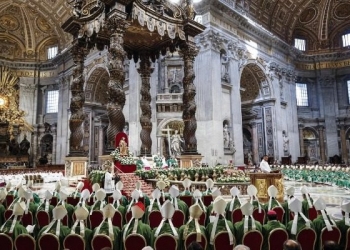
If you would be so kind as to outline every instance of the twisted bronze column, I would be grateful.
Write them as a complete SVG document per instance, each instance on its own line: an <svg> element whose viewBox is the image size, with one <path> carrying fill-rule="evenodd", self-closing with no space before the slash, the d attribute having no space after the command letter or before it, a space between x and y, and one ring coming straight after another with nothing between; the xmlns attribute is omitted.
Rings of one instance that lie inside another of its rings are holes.
<svg viewBox="0 0 350 250"><path fill-rule="evenodd" d="M183 154L193 155L194 154L198 154L197 149L197 140L195 135L197 127L196 116L195 118L196 108L195 98L196 92L196 88L193 82L195 78L194 67L194 62L195 58L198 53L198 49L196 48L194 44L186 44L181 47L180 54L183 58L184 62L184 71L183 86L184 90L183 97L183 113L182 117L184 122L184 129L183 133L185 144L184 150Z"/></svg>
<svg viewBox="0 0 350 250"><path fill-rule="evenodd" d="M83 74L84 68L84 60L89 51L85 47L81 47L77 44L74 44L71 51L72 56L74 64L73 75L73 81L71 87L71 92L72 94L70 106L71 116L69 122L69 127L71 132L70 137L70 149L69 156L83 156L84 152L82 146L81 146L83 138L83 131L82 124L84 120L85 116L83 110L83 106L85 101L84 84L84 78Z"/></svg>
<svg viewBox="0 0 350 250"><path fill-rule="evenodd" d="M150 79L151 73L155 70L151 67L151 63L148 54L144 54L140 56L140 60L141 58L140 65L138 71L141 77L141 91L140 89L141 98L140 102L141 112L140 122L142 128L140 133L141 145L141 155L146 155L150 156L151 154L152 141L151 136L152 126L151 117L152 113L151 108Z"/></svg>
<svg viewBox="0 0 350 250"><path fill-rule="evenodd" d="M126 99L123 87L125 79L124 70L124 66L125 52L123 48L123 44L124 42L123 38L126 27L126 22L118 17L110 17L108 21L107 26L111 33L110 38L110 43L108 56L109 62L108 66L110 77L108 84L108 102L106 106L107 110L107 114L109 119L109 124L107 130L107 150L111 150L115 148L115 136L120 132L122 132L125 124L125 118L123 113L123 109L125 104Z"/></svg>

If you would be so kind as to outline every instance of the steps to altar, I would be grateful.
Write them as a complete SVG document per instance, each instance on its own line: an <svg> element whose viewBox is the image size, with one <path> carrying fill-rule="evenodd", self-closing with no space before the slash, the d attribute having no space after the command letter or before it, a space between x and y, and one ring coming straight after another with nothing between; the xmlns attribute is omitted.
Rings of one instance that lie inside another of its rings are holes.
<svg viewBox="0 0 350 250"><path fill-rule="evenodd" d="M139 177L137 176L133 173L119 173L120 180L122 181L124 187L123 188L123 193L125 196L130 197L132 192L135 190L136 186L136 182L139 181L141 182L141 191L149 197L151 197L151 194L154 189L153 189L152 185L147 183Z"/></svg>

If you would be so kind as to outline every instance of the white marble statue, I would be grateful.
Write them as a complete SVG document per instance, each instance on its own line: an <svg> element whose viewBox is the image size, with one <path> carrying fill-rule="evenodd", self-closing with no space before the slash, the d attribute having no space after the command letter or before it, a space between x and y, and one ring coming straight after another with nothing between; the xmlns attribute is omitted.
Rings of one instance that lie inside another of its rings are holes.
<svg viewBox="0 0 350 250"><path fill-rule="evenodd" d="M230 134L228 130L228 126L229 125L225 124L223 130L224 147L225 148L229 148L230 146Z"/></svg>
<svg viewBox="0 0 350 250"><path fill-rule="evenodd" d="M180 135L178 134L178 130L175 130L175 133L172 135L171 140L171 146L172 154L176 157L180 155L181 155L182 148L181 147L181 142L183 142L183 140L182 140Z"/></svg>

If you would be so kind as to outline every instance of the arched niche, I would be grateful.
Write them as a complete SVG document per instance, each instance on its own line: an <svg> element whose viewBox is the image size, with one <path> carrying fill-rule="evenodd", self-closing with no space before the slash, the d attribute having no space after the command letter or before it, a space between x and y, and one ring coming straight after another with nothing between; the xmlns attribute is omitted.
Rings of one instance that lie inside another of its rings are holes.
<svg viewBox="0 0 350 250"><path fill-rule="evenodd" d="M182 119L172 118L170 119L166 119L161 122L158 126L157 131L158 138L159 138L157 147L160 154L164 155L167 158L172 155L171 145L172 137L175 133L175 131L179 131L178 132L183 141L183 138L184 124ZM181 145L182 149L184 146L182 141ZM169 150L169 146L170 148L170 153Z"/></svg>
<svg viewBox="0 0 350 250"><path fill-rule="evenodd" d="M309 127L307 127L303 129L303 136L304 150L304 154L306 157L308 161L308 162L313 163L319 160L320 158L319 138L319 136L317 132L318 131L313 128Z"/></svg>

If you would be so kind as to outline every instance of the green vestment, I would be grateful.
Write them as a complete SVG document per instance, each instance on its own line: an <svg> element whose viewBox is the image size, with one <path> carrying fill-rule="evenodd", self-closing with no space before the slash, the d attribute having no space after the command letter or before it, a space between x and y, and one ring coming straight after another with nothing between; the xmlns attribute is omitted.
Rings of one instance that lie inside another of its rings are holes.
<svg viewBox="0 0 350 250"><path fill-rule="evenodd" d="M28 234L28 232L25 227L21 224L20 225L20 221L17 220L14 227L12 234L9 233L10 230L13 222L13 220L10 220L6 221L2 231L1 232L1 233L5 233L12 237L13 242L14 242L18 235L24 234ZM0 244L0 250L1 248L1 242ZM1 224L1 226L0 229L2 226Z"/></svg>
<svg viewBox="0 0 350 250"><path fill-rule="evenodd" d="M214 249L214 245L211 245L210 242L211 231L212 233L214 223L212 222L206 226L206 236L208 241L208 245L207 249L209 250L213 250ZM227 232L225 221L224 219L219 218L216 229L215 234L215 235L220 232ZM232 222L227 220L227 222L228 226L234 237L235 237L235 230L233 225ZM234 240L235 242L235 239Z"/></svg>
<svg viewBox="0 0 350 250"><path fill-rule="evenodd" d="M121 237L120 233L120 229L118 227L114 226L112 226L113 228L114 239L112 240L113 246L113 250L117 250L122 249L121 244L123 244L120 237ZM103 234L109 236L109 228L107 220L105 220L101 226L99 231L98 234ZM92 237L95 235L97 227L93 231Z"/></svg>
<svg viewBox="0 0 350 250"><path fill-rule="evenodd" d="M242 244L242 240L245 233L244 232L244 221L245 219L243 217L242 221L240 221L234 224L236 237L236 244ZM256 220L255 219L255 223L256 229L257 231L262 232L262 227L261 223ZM248 219L248 232L252 230L253 230L252 225L252 221L250 216Z"/></svg>
<svg viewBox="0 0 350 250"><path fill-rule="evenodd" d="M159 232L158 237L163 234L169 234L175 236L168 222L166 220L163 225ZM157 237L155 235L157 228L154 228L152 232L151 239L151 247L155 248L154 244ZM178 230L179 229L175 228L176 232L179 233ZM178 247L179 245L179 240L178 242ZM178 233L178 238L179 236L179 234Z"/></svg>
<svg viewBox="0 0 350 250"><path fill-rule="evenodd" d="M152 235L152 231L149 225L143 223L140 218L140 220L138 222L136 233L139 234L140 234L145 238L147 245L147 246L151 246ZM127 236L132 233L133 228L135 221L135 219L133 219L128 228L125 235ZM121 233L122 241L123 243L124 241L123 236L126 229L126 225L125 224ZM120 246L122 247L118 249L124 249L124 246Z"/></svg>
<svg viewBox="0 0 350 250"><path fill-rule="evenodd" d="M188 234L189 235L191 233L196 233L195 222L195 220L193 220L187 225L182 225L179 229L179 243L178 250L184 250L185 248L185 240ZM201 233L205 238L206 236L206 231L204 226L199 225ZM208 239L207 237L207 244L209 244Z"/></svg>
<svg viewBox="0 0 350 250"><path fill-rule="evenodd" d="M276 220L271 220L273 221L268 221L267 223L262 226L262 232L264 239L263 248L261 249L266 250L268 249L268 240L270 232L274 229L279 228L286 229L285 225Z"/></svg>
<svg viewBox="0 0 350 250"><path fill-rule="evenodd" d="M336 224L339 229L341 233L340 249L345 249L346 239L347 231L350 227L345 224L345 220L344 218L341 220L336 222Z"/></svg>
<svg viewBox="0 0 350 250"><path fill-rule="evenodd" d="M306 224L305 220L299 215L298 214L297 229L296 233L294 236L291 232L292 228L293 220L289 221L286 226L286 229L288 233L290 239L294 239L295 240L297 235L300 231L306 227L307 227ZM314 225L312 221L310 221L310 228L314 229Z"/></svg>
<svg viewBox="0 0 350 250"><path fill-rule="evenodd" d="M60 222L59 221L60 225L60 230L58 238L59 238L60 244L60 249L63 250L63 242L66 236L70 234L71 229L69 227L65 226ZM56 235L56 230L57 222L58 222L57 220L49 230L50 231L46 232L54 235ZM38 234L37 239L40 239L41 236L45 231L48 227L49 226L46 226L42 228ZM38 243L37 245L37 249L39 249Z"/></svg>

